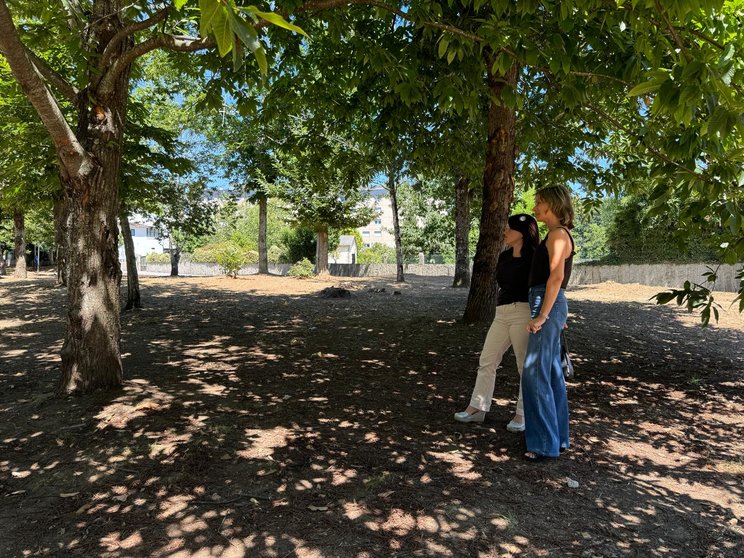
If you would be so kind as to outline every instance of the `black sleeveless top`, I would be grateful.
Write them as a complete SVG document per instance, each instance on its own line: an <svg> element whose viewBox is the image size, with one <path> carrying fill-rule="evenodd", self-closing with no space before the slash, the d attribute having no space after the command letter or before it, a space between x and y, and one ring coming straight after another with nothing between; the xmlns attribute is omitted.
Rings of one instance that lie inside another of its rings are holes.
<svg viewBox="0 0 744 558"><path fill-rule="evenodd" d="M546 243L549 233L541 242L536 251L533 260L528 283L530 287L538 285L542 285L546 284L550 273L549 256ZM566 289L571 275L573 258L575 253L575 247L573 238L568 230L563 227L558 227L566 230L571 241L572 249L569 257L564 260L564 277L560 288Z"/></svg>
<svg viewBox="0 0 744 558"><path fill-rule="evenodd" d="M499 257L496 270L496 280L499 288L497 298L497 306L521 302L528 302L529 297L528 292L528 281L532 260L532 254L523 248L520 257L514 257L512 247L502 252Z"/></svg>

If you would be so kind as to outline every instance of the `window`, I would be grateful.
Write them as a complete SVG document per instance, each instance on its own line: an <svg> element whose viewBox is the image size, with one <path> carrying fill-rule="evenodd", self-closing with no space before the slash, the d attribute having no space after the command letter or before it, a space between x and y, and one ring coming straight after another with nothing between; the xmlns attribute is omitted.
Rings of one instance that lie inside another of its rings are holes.
<svg viewBox="0 0 744 558"><path fill-rule="evenodd" d="M381 230L375 230L374 232L374 236L379 236L377 237L381 236L382 232Z"/></svg>
<svg viewBox="0 0 744 558"><path fill-rule="evenodd" d="M156 229L152 227L148 227L146 230L146 236L149 238L153 238L157 237L157 231Z"/></svg>
<svg viewBox="0 0 744 558"><path fill-rule="evenodd" d="M374 220L374 224L379 225L383 224L382 223L382 220L378 218Z"/></svg>
<svg viewBox="0 0 744 558"><path fill-rule="evenodd" d="M362 235L364 236L368 236L370 235L370 231L362 231Z"/></svg>

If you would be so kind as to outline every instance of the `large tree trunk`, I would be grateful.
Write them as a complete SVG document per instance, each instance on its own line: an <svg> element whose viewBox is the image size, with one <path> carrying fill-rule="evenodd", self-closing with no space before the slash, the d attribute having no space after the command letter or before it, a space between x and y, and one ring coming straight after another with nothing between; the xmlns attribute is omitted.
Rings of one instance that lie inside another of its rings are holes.
<svg viewBox="0 0 744 558"><path fill-rule="evenodd" d="M395 244L396 260L396 282L405 282L403 270L403 258L401 240L397 194L397 172L391 172L388 178L388 185L387 189L390 195L393 224L393 228Z"/></svg>
<svg viewBox="0 0 744 558"><path fill-rule="evenodd" d="M27 270L26 253L25 228L25 216L22 210L16 208L14 211L14 246L15 268L14 276L18 278L26 278L28 274Z"/></svg>
<svg viewBox="0 0 744 558"><path fill-rule="evenodd" d="M120 214L119 219L123 240L125 253L127 273L127 298L124 310L129 310L133 308L141 308L141 300L138 274L136 258L133 240L127 214L123 210Z"/></svg>
<svg viewBox="0 0 744 558"><path fill-rule="evenodd" d="M120 386L123 380L120 344L120 304L119 291L121 271L118 259L118 227L120 169L128 93L129 67L124 67L104 88L99 70L90 66L89 81L91 85L78 106L78 126L74 136L88 155L87 164L71 175L69 164L62 164L62 184L69 210L68 255L68 331L62 350L62 375L58 390L62 394L89 392L96 389ZM93 3L88 49L100 55L113 36L123 28L119 17L120 1L104 0ZM111 58L113 66L131 43L128 38L117 45ZM61 161L69 160L69 156L58 150Z"/></svg>
<svg viewBox="0 0 744 558"><path fill-rule="evenodd" d="M321 275L328 275L329 273L328 259L329 243L328 231L327 227L322 229L316 230L316 236L317 240L316 247L316 274Z"/></svg>
<svg viewBox="0 0 744 558"><path fill-rule="evenodd" d="M267 232L267 195L258 195L259 215L258 238L258 274L269 274L268 265Z"/></svg>
<svg viewBox="0 0 744 558"><path fill-rule="evenodd" d="M514 64L504 77L497 77L489 72L488 83L492 99L489 106L487 147L483 183L483 201L480 225L480 233L473 265L472 281L463 318L464 323L487 322L492 320L495 312L496 298L498 288L495 279L496 263L502 246L504 229L507 223L514 190L514 173L516 154L516 112L499 101L503 88L507 85L515 86L517 81L518 67ZM494 58L492 52L488 57L487 68L492 68Z"/></svg>
<svg viewBox="0 0 744 558"><path fill-rule="evenodd" d="M67 256L66 241L68 237L68 211L64 193L60 191L54 200L53 211L53 215L55 226L55 247L53 251L55 257L57 274L56 281L57 285L63 286L67 286Z"/></svg>
<svg viewBox="0 0 744 558"><path fill-rule="evenodd" d="M455 211L455 234L456 254L455 269L453 287L470 287L469 244L470 220L470 195L469 186L470 182L467 177L461 176L457 181L455 187L456 208Z"/></svg>

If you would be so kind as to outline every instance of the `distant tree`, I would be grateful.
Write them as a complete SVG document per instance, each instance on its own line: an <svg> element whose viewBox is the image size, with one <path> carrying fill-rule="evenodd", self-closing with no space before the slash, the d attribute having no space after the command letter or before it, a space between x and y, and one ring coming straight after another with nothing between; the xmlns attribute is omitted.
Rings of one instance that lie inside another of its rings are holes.
<svg viewBox="0 0 744 558"><path fill-rule="evenodd" d="M199 182L183 182L177 177L173 177L171 183L157 191L161 197L161 202L155 213L155 225L159 231L161 239L166 240L171 262L171 276L178 276L181 254L187 242L192 239L210 234L214 227L213 218L216 209L215 205L207 199L208 190L206 184Z"/></svg>
<svg viewBox="0 0 744 558"><path fill-rule="evenodd" d="M291 116L284 143L273 154L276 181L264 183L266 190L273 196L285 201L292 221L316 232L316 249L315 265L318 274L328 274L329 230L361 226L368 223L374 216L374 211L366 203L368 195L367 188L372 172L365 154L354 140L334 130L330 123L313 115Z"/></svg>

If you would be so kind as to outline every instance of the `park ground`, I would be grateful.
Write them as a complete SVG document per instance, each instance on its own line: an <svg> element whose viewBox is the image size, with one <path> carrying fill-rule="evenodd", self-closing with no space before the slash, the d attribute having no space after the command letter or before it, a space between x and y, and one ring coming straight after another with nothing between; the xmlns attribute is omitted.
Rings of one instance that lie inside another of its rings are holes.
<svg viewBox="0 0 744 558"><path fill-rule="evenodd" d="M482 426L454 423L451 415L467 405L486 328L459 323L468 292L449 288L448 279L412 278L407 285L372 278L309 280L275 277L142 279L144 309L122 314L124 389L82 397L54 397L65 324L65 294L48 275L31 274L29 280L0 279L0 556L119 557L539 557L744 557L744 319L729 306L735 295L721 293L722 320L703 330L696 315L648 301L661 288L612 284L570 288L569 337L577 374L569 386L573 446L557 462L536 464L523 461L523 436L506 432L519 382L511 354L498 376L494 408ZM331 284L349 289L350 298L325 299L318 293Z"/></svg>

